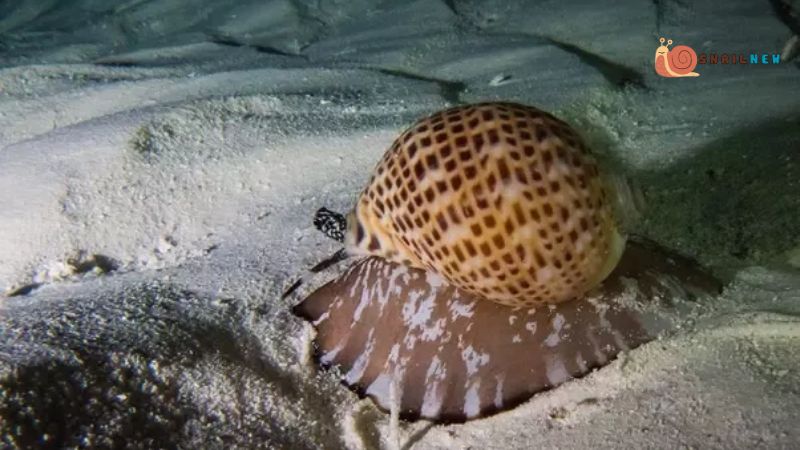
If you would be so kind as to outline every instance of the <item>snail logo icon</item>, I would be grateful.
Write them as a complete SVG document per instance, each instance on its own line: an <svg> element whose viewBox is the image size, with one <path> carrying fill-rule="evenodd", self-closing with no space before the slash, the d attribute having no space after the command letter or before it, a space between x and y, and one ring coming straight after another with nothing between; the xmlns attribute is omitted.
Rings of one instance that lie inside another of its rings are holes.
<svg viewBox="0 0 800 450"><path fill-rule="evenodd" d="M656 49L654 65L656 73L661 76L666 78L685 77L696 77L701 74L693 71L698 63L698 57L695 51L691 47L684 45L680 45L676 46L671 49L667 48L674 42L670 39L665 42L665 38L661 37L659 41L661 45Z"/></svg>

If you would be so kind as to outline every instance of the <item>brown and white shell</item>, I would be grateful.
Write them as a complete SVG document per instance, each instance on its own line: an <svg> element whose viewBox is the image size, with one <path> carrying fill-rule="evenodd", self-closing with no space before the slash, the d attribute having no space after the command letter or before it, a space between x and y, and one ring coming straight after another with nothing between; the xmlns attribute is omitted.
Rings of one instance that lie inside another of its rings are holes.
<svg viewBox="0 0 800 450"><path fill-rule="evenodd" d="M597 164L576 132L568 124L536 108L510 103L487 103L447 109L419 121L397 138L379 164L348 219L349 231L345 242L349 253L371 255L441 274L447 282L467 292L510 306L531 306L565 301L582 295L610 273L622 252L625 243L617 228L605 180L600 175Z"/></svg>

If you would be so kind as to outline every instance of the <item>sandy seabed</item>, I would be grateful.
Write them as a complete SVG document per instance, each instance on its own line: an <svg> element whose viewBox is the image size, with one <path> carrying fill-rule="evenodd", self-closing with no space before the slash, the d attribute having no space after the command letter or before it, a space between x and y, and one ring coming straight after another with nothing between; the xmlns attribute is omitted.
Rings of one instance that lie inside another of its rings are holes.
<svg viewBox="0 0 800 450"><path fill-rule="evenodd" d="M796 448L800 442L800 111L800 66L795 62L761 66L700 66L698 79L663 79L651 68L658 37L665 36L703 52L778 53L792 33L765 0L691 4L682 1L622 2L611 8L593 2L437 1L156 1L99 2L0 2L0 293L0 424L4 444L12 447L255 448ZM315 371L309 360L309 327L290 314L291 300L280 300L280 293L296 275L337 249L310 224L313 213L320 205L346 212L394 136L414 119L449 105L486 100L508 100L539 106L574 124L601 154L616 161L642 187L648 210L635 231L698 259L726 282L726 288L677 332L627 353L593 374L537 396L511 411L460 425L436 426L420 421L392 426L388 417L340 385L335 374Z"/></svg>

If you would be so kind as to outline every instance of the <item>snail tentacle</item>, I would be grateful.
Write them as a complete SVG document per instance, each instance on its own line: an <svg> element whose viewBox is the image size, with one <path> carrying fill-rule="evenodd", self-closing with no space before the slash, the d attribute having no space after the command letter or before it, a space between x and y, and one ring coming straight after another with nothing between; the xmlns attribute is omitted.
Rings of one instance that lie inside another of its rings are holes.
<svg viewBox="0 0 800 450"><path fill-rule="evenodd" d="M309 269L308 270L309 275L321 272L330 267L350 257L345 248L342 248L330 256L324 259ZM306 280L306 276L301 276L290 285L282 294L281 299L285 299L297 290Z"/></svg>

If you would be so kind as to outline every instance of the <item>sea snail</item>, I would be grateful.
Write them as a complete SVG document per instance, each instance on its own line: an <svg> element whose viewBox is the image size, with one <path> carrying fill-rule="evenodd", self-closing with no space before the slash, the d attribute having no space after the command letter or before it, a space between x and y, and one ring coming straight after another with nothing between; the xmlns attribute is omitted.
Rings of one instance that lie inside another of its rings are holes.
<svg viewBox="0 0 800 450"><path fill-rule="evenodd" d="M693 71L698 63L698 58L696 52L690 47L683 45L674 46L671 50L668 47L674 42L670 39L665 43L665 38L661 37L659 41L661 45L656 50L654 63L656 72L663 77L696 77L700 74Z"/></svg>
<svg viewBox="0 0 800 450"><path fill-rule="evenodd" d="M717 291L718 283L688 260L634 240L626 244L620 230L616 186L602 171L577 133L564 122L536 108L512 103L484 103L450 108L416 122L397 139L378 164L351 212L345 217L322 208L315 217L315 225L327 235L345 243L345 253L359 258L338 278L313 292L294 308L294 312L312 322L317 331L314 349L321 365L340 367L344 383L386 410L396 408L404 419L424 418L442 422L463 421L505 409L545 390L609 362L618 352L640 345L671 326L670 316L659 309L640 307L654 298L669 301Z"/></svg>

